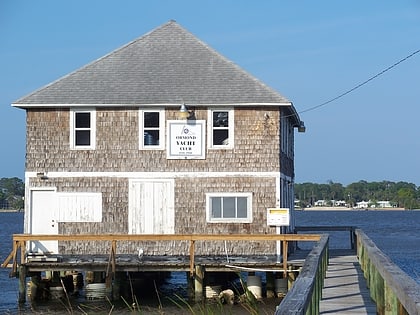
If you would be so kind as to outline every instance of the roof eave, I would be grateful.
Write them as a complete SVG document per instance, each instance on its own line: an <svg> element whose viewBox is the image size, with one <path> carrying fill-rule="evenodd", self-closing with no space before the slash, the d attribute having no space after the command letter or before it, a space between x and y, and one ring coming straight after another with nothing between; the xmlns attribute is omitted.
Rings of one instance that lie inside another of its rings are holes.
<svg viewBox="0 0 420 315"><path fill-rule="evenodd" d="M62 104L26 103L12 103L11 106L18 108L24 109L33 108L58 108L81 107L174 107L182 105L178 102L176 103L144 103L130 104L124 103L102 104L87 103L81 104L74 104L70 103ZM206 103L184 102L184 104L188 106L201 107L280 107L289 106L293 107L291 102L262 103L220 103Z"/></svg>

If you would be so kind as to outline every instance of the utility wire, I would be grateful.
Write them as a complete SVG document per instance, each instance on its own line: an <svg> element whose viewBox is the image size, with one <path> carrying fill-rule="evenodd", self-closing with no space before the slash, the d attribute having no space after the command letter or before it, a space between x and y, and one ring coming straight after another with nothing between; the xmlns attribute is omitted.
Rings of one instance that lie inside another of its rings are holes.
<svg viewBox="0 0 420 315"><path fill-rule="evenodd" d="M337 96L320 104L301 111L297 113L299 114L315 110L339 99L350 93L363 86L369 82L375 79L403 62L420 52L420 49L419 49L415 51L392 65L381 71L375 75L366 80L352 88ZM291 115L289 116L293 116L295 115Z"/></svg>

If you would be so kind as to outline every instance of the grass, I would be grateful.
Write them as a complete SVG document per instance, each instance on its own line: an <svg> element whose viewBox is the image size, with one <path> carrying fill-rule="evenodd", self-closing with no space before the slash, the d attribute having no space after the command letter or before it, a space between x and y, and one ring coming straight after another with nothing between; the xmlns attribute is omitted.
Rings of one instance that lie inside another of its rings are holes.
<svg viewBox="0 0 420 315"><path fill-rule="evenodd" d="M86 315L93 314L97 315L102 314L129 314L148 315L152 314L159 315L189 314L194 315L227 315L248 314L252 315L265 314L273 314L275 310L276 298L270 299L268 304L256 299L253 293L249 291L244 281L240 277L240 284L242 287L240 298L236 298L234 305L224 304L219 298L209 299L204 298L201 302L192 303L182 296L178 294L171 296L162 297L155 282L153 282L154 286L155 305L151 306L147 303L142 303L135 294L131 281L129 281L131 294L129 301L121 297L120 302L111 302L107 296L105 300L99 300L86 303L78 303L70 295L67 291L63 282L61 280L61 285L64 290L64 297L58 300L63 309L59 313L76 314L82 314ZM50 314L55 313L54 306L45 311ZM240 292L236 292L235 297L239 296ZM44 311L39 314L45 314Z"/></svg>

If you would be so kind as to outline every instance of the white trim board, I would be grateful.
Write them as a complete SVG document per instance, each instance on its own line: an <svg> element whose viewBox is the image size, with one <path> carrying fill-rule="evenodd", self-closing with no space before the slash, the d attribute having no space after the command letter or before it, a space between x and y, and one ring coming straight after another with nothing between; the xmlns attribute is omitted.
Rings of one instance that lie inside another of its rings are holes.
<svg viewBox="0 0 420 315"><path fill-rule="evenodd" d="M199 178L212 177L210 178L225 177L256 177L261 178L265 177L274 178L280 178L281 176L280 172L43 172L44 176L48 178L72 178L76 177L81 178L104 177L127 178ZM25 172L25 178L36 178L38 172Z"/></svg>

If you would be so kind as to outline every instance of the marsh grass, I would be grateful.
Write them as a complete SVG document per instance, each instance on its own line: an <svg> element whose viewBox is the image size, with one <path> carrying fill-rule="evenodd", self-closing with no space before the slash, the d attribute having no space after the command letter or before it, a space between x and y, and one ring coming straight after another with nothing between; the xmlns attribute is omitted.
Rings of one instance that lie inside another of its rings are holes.
<svg viewBox="0 0 420 315"><path fill-rule="evenodd" d="M61 284L64 290L64 297L60 299L58 303L61 307L60 314L81 314L85 315L120 314L147 315L182 315L186 314L195 315L258 315L273 314L275 310L275 299L267 305L261 300L257 300L252 292L248 290L246 283L239 276L241 290L236 290L235 295L236 297L234 305L224 304L219 298L209 299L204 298L201 302L191 302L186 298L178 294L174 294L170 296L165 296L159 291L155 282L153 283L154 287L154 303L150 303L150 300L144 301L139 300L130 281L130 287L131 291L128 300L121 296L120 301L112 301L107 297L103 300L92 301L85 303L78 303L67 291L62 281ZM38 314L58 314L56 309L53 307Z"/></svg>

